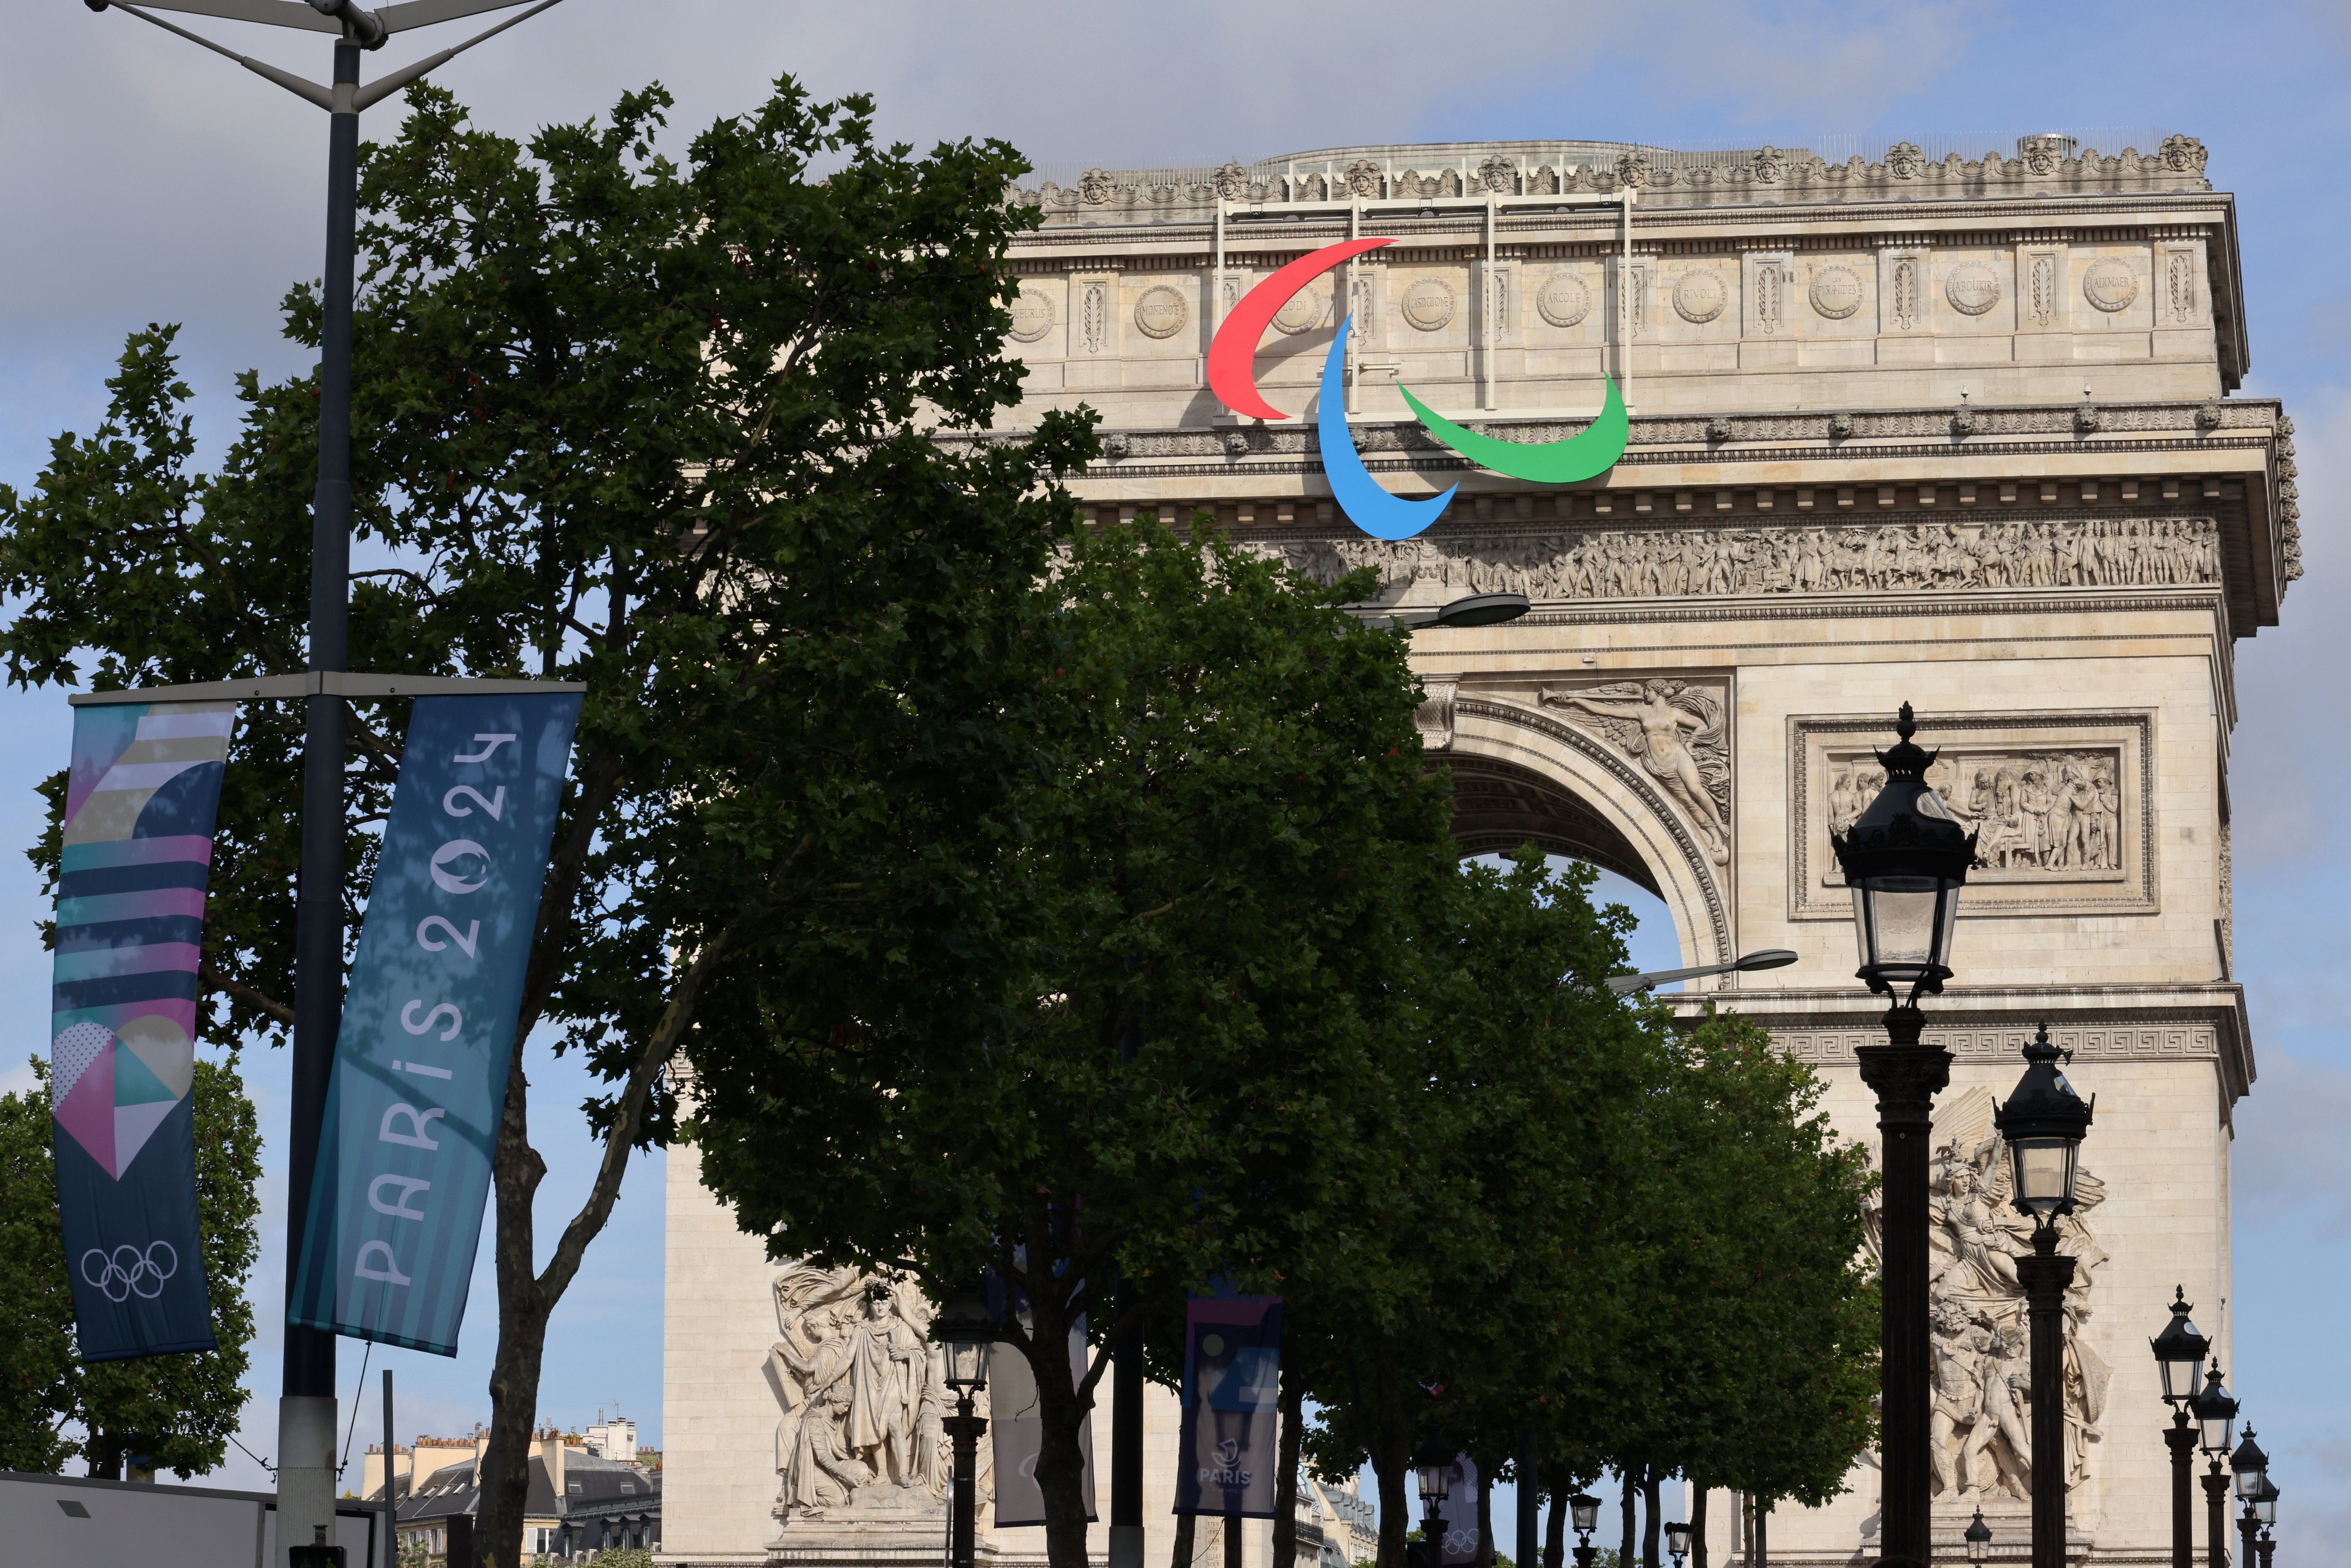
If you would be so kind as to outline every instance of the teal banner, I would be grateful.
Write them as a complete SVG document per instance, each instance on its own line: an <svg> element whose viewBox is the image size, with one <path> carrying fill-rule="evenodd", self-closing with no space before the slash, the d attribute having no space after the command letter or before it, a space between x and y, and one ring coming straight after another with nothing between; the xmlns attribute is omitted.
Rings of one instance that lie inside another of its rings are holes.
<svg viewBox="0 0 2351 1568"><path fill-rule="evenodd" d="M562 695L418 698L347 993L288 1322L348 1336L455 1355L487 1195L526 972L580 695Z"/></svg>

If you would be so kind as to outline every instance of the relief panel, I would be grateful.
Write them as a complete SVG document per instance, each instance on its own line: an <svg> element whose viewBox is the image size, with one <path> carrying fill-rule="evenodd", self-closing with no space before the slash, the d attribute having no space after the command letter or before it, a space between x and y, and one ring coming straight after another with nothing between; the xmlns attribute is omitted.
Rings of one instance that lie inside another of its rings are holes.
<svg viewBox="0 0 2351 1568"><path fill-rule="evenodd" d="M1961 915L2153 913L2157 907L2155 796L2150 713L2004 714L1939 716L1928 739L1938 755L1928 780L1956 818L1978 834L1978 859L1960 903ZM1798 804L1791 823L1791 918L1850 920L1851 899L1829 841L1870 803L1885 780L1874 749L1885 744L1883 716L1791 719L1791 800Z"/></svg>

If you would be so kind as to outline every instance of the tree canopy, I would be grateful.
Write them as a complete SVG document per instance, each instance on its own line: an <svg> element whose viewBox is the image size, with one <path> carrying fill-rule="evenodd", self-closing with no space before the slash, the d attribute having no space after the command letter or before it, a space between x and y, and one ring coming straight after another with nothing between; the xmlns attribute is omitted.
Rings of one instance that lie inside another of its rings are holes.
<svg viewBox="0 0 2351 1568"><path fill-rule="evenodd" d="M217 1350L85 1364L75 1344L68 1266L55 1198L54 1128L47 1065L36 1058L34 1088L0 1097L0 1469L53 1474L78 1457L91 1475L121 1479L126 1461L136 1455L151 1468L195 1477L222 1464L242 1412L255 1319L246 1286L259 1252L260 1134L256 1113L233 1062L195 1061L193 1084L198 1220Z"/></svg>

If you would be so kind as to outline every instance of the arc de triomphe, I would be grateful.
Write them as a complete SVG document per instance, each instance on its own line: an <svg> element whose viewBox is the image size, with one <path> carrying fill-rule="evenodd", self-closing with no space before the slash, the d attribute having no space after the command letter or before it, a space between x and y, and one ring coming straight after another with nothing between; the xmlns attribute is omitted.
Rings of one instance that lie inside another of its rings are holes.
<svg viewBox="0 0 2351 1568"><path fill-rule="evenodd" d="M2231 980L2228 770L2234 643L2272 624L2299 565L2291 425L2275 402L2231 397L2249 367L2233 198L2211 187L2200 142L2175 134L2148 148L2083 146L2053 134L1949 151L1900 142L1834 165L1800 150L1694 154L1596 141L1349 147L1210 170L1090 171L1014 193L1045 214L1013 253L1024 283L1012 334L1033 408L1090 404L1105 414L1107 456L1072 486L1093 520L1208 513L1229 533L1321 577L1376 564L1386 607L1426 607L1474 590L1524 591L1535 608L1510 625L1416 634L1425 743L1453 771L1465 853L1536 842L1624 873L1666 901L1688 964L1783 946L1802 961L1708 994L1765 1022L1783 1049L1822 1069L1837 1125L1874 1142L1875 1107L1854 1066L1882 1007L1855 982L1849 907L1826 841L1875 792L1871 758L1901 701L1917 704L1942 797L1980 830L1984 859L1962 905L1956 979L1930 1019L1958 1061L1937 1117L1938 1548L1949 1551L1979 1502L2003 1545L2025 1540L2021 1414L2008 1383L2024 1351L1989 1107L2019 1076L2021 1042L2045 1018L2099 1115L2087 1148L2067 1366L2074 1550L2095 1564L2168 1562L2168 1468L2147 1338L2180 1283L2229 1364L2230 1138L2254 1068L2242 989ZM714 1207L684 1150L671 1159L666 1553L681 1563L807 1560L773 1509L775 1398L758 1379L776 1337L775 1270ZM1265 336L1257 381L1275 406L1307 414L1337 319L1354 313L1349 392L1364 461L1385 488L1414 498L1461 485L1443 521L1400 545L1368 538L1334 510L1308 421L1242 421L1206 391L1203 359L1222 313L1276 267L1340 239L1395 241L1298 296ZM1601 479L1547 489L1472 468L1418 434L1395 386L1486 434L1537 442L1573 434L1598 408L1605 372L1633 407L1629 448ZM1875 1556L1876 1472L1865 1463L1835 1505L1772 1518L1773 1561L1827 1565ZM1151 1563L1165 1561L1165 1477L1153 1475ZM1710 1508L1714 1561L1729 1561L1732 1510ZM1042 1550L1014 1531L995 1543L1008 1559Z"/></svg>

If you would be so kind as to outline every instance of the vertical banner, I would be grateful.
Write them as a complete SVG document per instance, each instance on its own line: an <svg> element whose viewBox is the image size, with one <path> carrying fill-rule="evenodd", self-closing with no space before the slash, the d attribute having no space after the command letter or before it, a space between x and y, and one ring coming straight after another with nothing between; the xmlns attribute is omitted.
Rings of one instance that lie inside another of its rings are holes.
<svg viewBox="0 0 2351 1568"><path fill-rule="evenodd" d="M54 951L51 1082L56 1181L81 1358L96 1362L215 1348L198 1224L191 1097L202 939L213 832L235 708L231 702L78 706L64 809Z"/></svg>
<svg viewBox="0 0 2351 1568"><path fill-rule="evenodd" d="M455 1355L486 1197L529 952L580 695L556 694L417 698L344 1006L288 1322L340 1334Z"/></svg>
<svg viewBox="0 0 2351 1568"><path fill-rule="evenodd" d="M1457 1454L1453 1462L1447 1498L1439 1507L1439 1520L1443 1529L1439 1559L1442 1568L1468 1568L1486 1560L1479 1521L1479 1479L1476 1462L1467 1454Z"/></svg>
<svg viewBox="0 0 2351 1568"><path fill-rule="evenodd" d="M1175 1512L1271 1520L1277 1510L1279 1361L1281 1299L1274 1296L1195 1297L1188 1301Z"/></svg>

